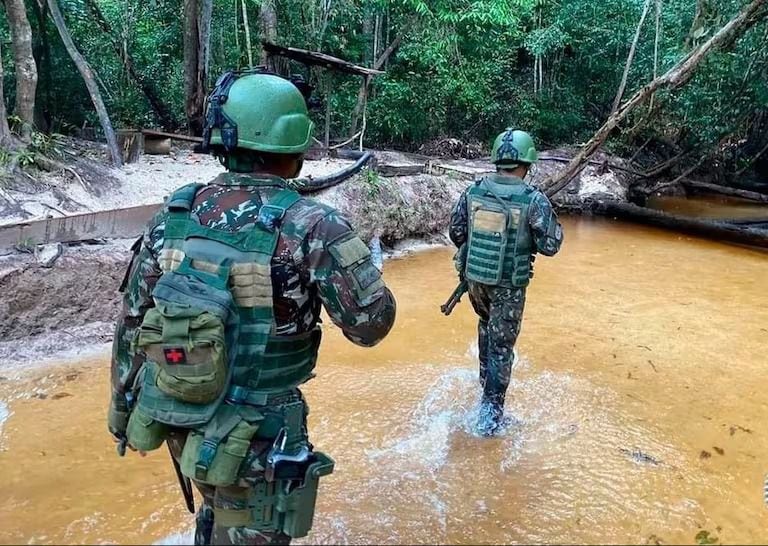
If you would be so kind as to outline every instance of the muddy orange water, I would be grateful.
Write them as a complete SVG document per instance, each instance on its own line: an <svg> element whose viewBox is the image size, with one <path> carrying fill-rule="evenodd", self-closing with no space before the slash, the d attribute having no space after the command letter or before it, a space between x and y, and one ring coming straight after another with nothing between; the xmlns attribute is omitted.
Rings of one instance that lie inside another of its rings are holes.
<svg viewBox="0 0 768 546"><path fill-rule="evenodd" d="M481 440L472 433L477 401L475 320L466 301L447 319L437 309L454 286L450 250L441 248L386 262L385 273L399 300L398 323L391 336L374 350L359 349L346 342L337 329L328 326L317 378L307 385L312 441L337 460L337 472L323 480L314 530L304 543L490 543L509 542L668 543L693 542L702 531L730 543L768 542L768 511L762 495L768 464L768 293L765 289L767 254L610 221L565 220L566 242L559 258L538 260L519 346L521 358L510 388L508 412L518 420L501 438ZM192 519L185 514L167 453L161 449L142 459L134 455L119 460L104 428L108 361L106 354L0 382L1 413L9 414L0 437L0 541L19 543L124 543L189 541Z"/></svg>
<svg viewBox="0 0 768 546"><path fill-rule="evenodd" d="M768 207L764 204L757 203L738 198L722 196L706 195L708 196L677 197L669 196L653 196L648 199L647 206L656 209L683 216L690 216L709 219L735 219L768 218Z"/></svg>

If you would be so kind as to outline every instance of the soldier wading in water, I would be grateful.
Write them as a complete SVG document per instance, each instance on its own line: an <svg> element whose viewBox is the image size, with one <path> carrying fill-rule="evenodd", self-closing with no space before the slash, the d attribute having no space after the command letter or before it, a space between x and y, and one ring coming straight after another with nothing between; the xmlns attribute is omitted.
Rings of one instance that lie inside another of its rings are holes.
<svg viewBox="0 0 768 546"><path fill-rule="evenodd" d="M371 347L387 336L395 318L395 301L371 260L368 248L339 213L292 191L284 180L297 177L313 131L306 104L308 86L257 70L244 73L225 73L209 98L203 147L211 149L228 171L207 184L190 184L175 190L134 248L134 256L123 285L124 305L116 330L112 362L112 393L108 428L120 447L149 452L167 442L186 496L191 498L190 478L205 500L197 513L195 544L250 544L285 543L308 534L313 518L319 478L332 472L333 461L310 444L306 424L308 407L298 387L312 377L320 341L319 315L322 303L331 319L354 344Z"/></svg>
<svg viewBox="0 0 768 546"><path fill-rule="evenodd" d="M538 159L533 140L526 132L508 129L496 138L492 152L492 162L497 166L497 173L482 178L463 193L453 210L449 233L451 239L459 249L456 260L462 283L452 299L454 306L464 287L468 291L472 306L479 316L478 337L480 368L480 381L483 391L478 421L478 433L491 437L504 426L503 409L514 361L514 346L520 330L525 301L526 289L533 275L533 262L537 253L552 256L558 252L563 238L562 230L547 196L523 181L530 168ZM444 305L444 312L450 314L451 303Z"/></svg>

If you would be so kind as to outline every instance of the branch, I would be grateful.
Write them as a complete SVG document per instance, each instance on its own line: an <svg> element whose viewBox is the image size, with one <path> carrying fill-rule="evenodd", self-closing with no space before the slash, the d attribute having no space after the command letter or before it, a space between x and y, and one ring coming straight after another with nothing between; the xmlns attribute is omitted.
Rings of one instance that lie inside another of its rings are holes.
<svg viewBox="0 0 768 546"><path fill-rule="evenodd" d="M650 8L651 0L645 0L643 9L629 53L625 64L625 68L623 73L621 82L619 87L613 104L612 113L618 110L625 91L630 69L634 59L642 28Z"/></svg>
<svg viewBox="0 0 768 546"><path fill-rule="evenodd" d="M677 88L685 84L692 76L695 69L708 54L715 50L730 45L756 23L768 15L768 0L754 0L735 17L706 42L690 52L665 74L654 80L634 94L620 109L613 113L565 169L543 184L542 189L549 196L553 196L566 187L572 179L583 167L584 162L603 144L610 134L629 114L633 109L644 102L659 89L667 87Z"/></svg>

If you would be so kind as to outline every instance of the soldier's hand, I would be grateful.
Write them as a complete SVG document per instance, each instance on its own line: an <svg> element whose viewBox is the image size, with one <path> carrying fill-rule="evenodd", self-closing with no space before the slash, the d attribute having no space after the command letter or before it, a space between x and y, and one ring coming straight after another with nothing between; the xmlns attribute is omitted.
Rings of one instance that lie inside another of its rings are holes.
<svg viewBox="0 0 768 546"><path fill-rule="evenodd" d="M146 451L138 450L129 443L126 443L126 445L131 451L136 452L142 457L146 457ZM113 442L119 445L125 438L121 436L113 433L112 438Z"/></svg>

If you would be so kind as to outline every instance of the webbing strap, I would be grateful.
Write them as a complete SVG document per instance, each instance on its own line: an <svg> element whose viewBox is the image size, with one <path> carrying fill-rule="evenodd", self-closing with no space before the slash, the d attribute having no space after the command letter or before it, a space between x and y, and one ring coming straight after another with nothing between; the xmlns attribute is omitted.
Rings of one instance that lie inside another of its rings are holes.
<svg viewBox="0 0 768 546"><path fill-rule="evenodd" d="M190 211L198 190L205 184L195 183L190 183L174 191L170 196L166 204L166 210L169 211L177 210L186 211Z"/></svg>
<svg viewBox="0 0 768 546"><path fill-rule="evenodd" d="M195 466L195 478L202 481L206 480L207 472L214 458L220 443L240 422L242 418L234 406L222 404L212 418L205 427L204 438L198 453L198 459Z"/></svg>

